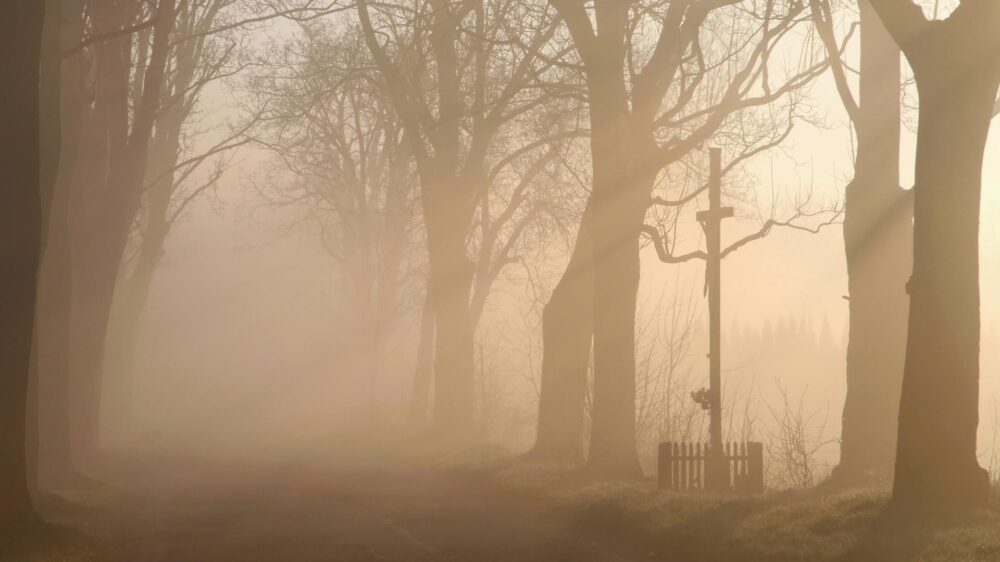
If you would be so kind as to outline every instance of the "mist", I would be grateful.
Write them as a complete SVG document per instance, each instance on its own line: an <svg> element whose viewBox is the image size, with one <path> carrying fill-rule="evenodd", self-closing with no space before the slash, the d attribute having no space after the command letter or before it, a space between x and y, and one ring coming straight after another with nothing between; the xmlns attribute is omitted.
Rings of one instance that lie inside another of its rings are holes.
<svg viewBox="0 0 1000 562"><path fill-rule="evenodd" d="M1000 549L996 496L1000 472L1000 243L996 115L1000 114L1000 6L968 0L755 1L395 0L25 0L4 23L1 162L8 171L8 204L0 213L0 379L0 560L345 560L992 560Z"/></svg>

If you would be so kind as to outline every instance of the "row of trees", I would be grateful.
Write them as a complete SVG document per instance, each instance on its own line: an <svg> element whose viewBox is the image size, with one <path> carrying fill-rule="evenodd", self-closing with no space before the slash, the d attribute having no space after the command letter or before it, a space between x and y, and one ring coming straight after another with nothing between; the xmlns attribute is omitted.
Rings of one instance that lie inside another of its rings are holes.
<svg viewBox="0 0 1000 562"><path fill-rule="evenodd" d="M977 462L976 435L978 424L980 337L979 224L984 151L1000 84L1000 39L995 32L1000 22L1000 4L963 0L945 20L929 20L920 7L909 0L873 0L874 7L912 68L920 100L913 210L913 273L906 287L911 298L900 407L894 490L894 499L921 505L965 507L985 503L989 490L989 477Z"/></svg>
<svg viewBox="0 0 1000 562"><path fill-rule="evenodd" d="M935 11L930 19L920 4L907 0L873 0L861 3L860 102L852 95L844 63L832 56L832 73L845 108L857 132L856 176L848 187L844 230L850 288L850 340L847 359L848 394L845 405L841 463L834 477L845 481L894 474L894 499L923 506L954 507L980 504L988 495L988 477L976 460L976 432L978 424L980 318L978 245L982 167L986 138L995 109L1000 76L1000 48L995 31L1000 11L994 4L962 1L942 20ZM900 52L911 65L919 101L915 185L910 193L899 190ZM830 3L811 1L819 34L832 53L835 45Z"/></svg>
<svg viewBox="0 0 1000 562"><path fill-rule="evenodd" d="M32 346L37 272L42 247L43 191L40 176L40 136L38 122L41 112L38 91L44 9L41 2L25 2L12 7L0 27L0 59L8 75L2 91L4 103L0 105L0 162L4 170L3 197L7 202L0 213L0 295L0 439L0 499L0 527L6 529L32 520L33 512L29 493L26 448L27 393Z"/></svg>
<svg viewBox="0 0 1000 562"><path fill-rule="evenodd" d="M976 461L979 339L978 222L983 152L1000 82L1000 6L965 0L944 20L928 19L912 0L873 0L861 4L860 78L856 98L842 52L852 33L835 24L839 8L826 0L655 0L617 1L407 0L318 3L311 0L258 3L233 0L86 1L49 0L44 34L41 2L23 2L6 22L12 103L5 105L10 198L4 243L3 449L3 478L6 520L27 513L24 408L35 403L51 422L35 429L39 476L71 484L98 459L102 381L110 370L130 371L128 351L113 362L104 356L108 337L121 339L127 351L171 224L221 176L226 151L253 142L282 158L293 192L280 195L315 207L331 250L351 274L361 350L358 368L371 382L380 376L380 348L402 303L415 300L403 280L422 273L427 281L412 410L419 420L433 397L430 432L436 442L458 447L475 438L475 330L492 287L505 269L562 228L578 229L569 260L545 307L537 441L531 458L575 462L582 460L589 369L593 369L587 468L598 477L630 477L640 472L636 440L636 301L642 247L650 242L665 263L702 259L701 251L678 252L677 218L704 188L677 189L679 170L701 170L701 150L709 141L727 148L727 172L784 141L795 123L809 118L805 87L829 70L857 135L856 176L847 189L844 224L851 307L842 461L836 476L848 482L895 470L895 497L924 504L972 505L985 497L986 476ZM299 55L268 63L283 72L258 73L245 124L197 152L191 134L201 93L211 82L244 70L243 43L236 34L274 17L297 21L305 32ZM911 64L920 100L916 178L912 196L899 188L900 50ZM818 215L800 205L789 218L763 220L759 231L733 243L726 253L781 227ZM413 250L414 211L419 211L426 254ZM802 30L816 33L822 49L803 48ZM37 311L31 308L43 239ZM574 180L586 188L581 206L571 195ZM37 351L28 377L35 318ZM330 28L319 17L342 12ZM28 380L38 383L27 401Z"/></svg>
<svg viewBox="0 0 1000 562"><path fill-rule="evenodd" d="M635 318L642 236L651 237L663 260L674 264L704 256L698 251L674 256L674 241L664 242L660 229L645 222L652 212L675 217L703 188L684 190L663 183L674 167L699 165L700 148L711 139L726 145L732 155L727 170L783 141L800 113L801 89L827 67L824 57L804 57L791 71L771 61L783 40L810 21L802 5L767 1L746 17L730 2L600 2L591 7L574 2L538 3L404 1L374 5L361 1L353 6L382 89L400 118L413 153L428 243L428 309L434 316L434 436L447 442L463 442L473 427L473 348L477 299L471 288L477 269L469 260L469 247L490 239L472 234L473 216L503 184L490 161L506 166L520 159L563 153L562 143L585 135L589 140L588 154L572 162L570 173L582 174L578 167L592 165L584 186L587 194L570 260L543 313L543 356L537 444L531 458L575 462L582 458L588 368L593 354L594 383L588 467L602 476L634 476L640 472L635 437ZM784 223L769 219L759 232L733 245L739 246ZM548 136L526 128L522 120L545 123ZM738 21L729 37L718 38L711 31ZM532 173L521 173L520 186L533 179Z"/></svg>
<svg viewBox="0 0 1000 562"><path fill-rule="evenodd" d="M6 207L9 251L4 251L4 309L6 360L13 362L4 371L3 413L4 485L4 519L26 513L30 505L22 489L26 476L48 487L79 486L99 462L103 379L109 372L129 372L131 341L171 226L220 178L225 152L248 142L240 129L209 144L194 142L199 102L207 87L245 67L243 38L236 34L273 18L309 18L328 12L308 4L294 10L257 9L247 17L245 4L235 0L160 0L155 2L48 0L21 2L4 25L5 55L11 72L9 91L17 94L6 104L4 156L8 161L12 205ZM109 338L124 341L122 357L105 357ZM32 230L39 230L41 243L33 242ZM20 368L30 356L30 371Z"/></svg>
<svg viewBox="0 0 1000 562"><path fill-rule="evenodd" d="M638 284L640 239L651 204L680 204L650 196L662 169L683 159L703 142L727 138L726 123L740 122L746 110L785 101L789 119L795 119L795 91L829 69L857 135L856 175L847 190L845 234L852 315L842 459L836 478L849 482L895 471L897 498L924 504L971 504L985 497L986 476L975 460L978 395L978 223L982 160L998 87L995 28L998 9L987 3L963 2L944 20L929 20L911 0L862 2L860 81L855 96L842 57L844 38L837 38L833 5L822 1L755 4L756 12L731 2L582 2L554 0L553 29L542 23L523 54L522 64L536 53L545 64L573 70L589 121L591 188L567 271L546 307L543 335L545 353L535 458L578 461L582 447L582 416L588 363L593 356L594 384L588 467L601 476L629 476L639 471L635 445L635 296ZM467 43L459 40L461 30L490 29L480 22L501 5L475 2L416 2L374 6L356 3L361 28L397 111L409 120L412 131L431 125L434 132L414 150L444 155L450 166L433 165L434 172L453 168L454 153L479 154L476 132L489 101L472 76L462 76L455 64ZM432 309L439 315L435 370L441 402L470 393L454 372L470 372L471 326L463 320L468 300L463 246L445 252L458 258L435 260L434 215L439 212L455 219L450 225L467 225L471 198L422 195L429 234ZM921 105L914 196L899 188L900 49L912 66ZM428 89L415 90L400 61L400 13L411 23L428 22L429 45L426 59L434 71ZM827 56L781 75L768 65L786 33L807 21L813 23ZM773 136L740 136L749 155L781 141L773 121L763 126ZM728 45L712 45L708 29L727 21L733 31ZM471 411L450 418L440 409L439 429L470 418ZM654 235L661 257L670 263L688 258L674 254ZM456 183L453 176L422 179L424 186ZM454 291L444 291L440 279L452 279ZM895 406L899 404L898 446Z"/></svg>
<svg viewBox="0 0 1000 562"><path fill-rule="evenodd" d="M52 0L49 5L49 29L44 46L49 54L50 91L51 118L42 125L50 130L46 150L59 150L47 169L54 171L52 213L40 277L38 375L39 418L48 422L39 429L41 478L49 483L75 483L81 470L99 459L103 378L110 373L128 373L137 325L154 274L163 256L166 233L194 199L210 187L219 175L211 172L203 185L197 170L233 144L235 137L199 153L192 152L192 126L203 89L238 66L239 43L226 29L240 22L227 22L222 16L235 0L192 3L184 0L164 0L158 3L114 2L67 2ZM108 348L126 349L120 356L106 357Z"/></svg>

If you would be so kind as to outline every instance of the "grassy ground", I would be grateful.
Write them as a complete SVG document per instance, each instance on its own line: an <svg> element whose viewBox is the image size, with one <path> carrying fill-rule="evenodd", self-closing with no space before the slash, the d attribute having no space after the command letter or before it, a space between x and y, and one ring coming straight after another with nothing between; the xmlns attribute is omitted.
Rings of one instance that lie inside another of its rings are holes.
<svg viewBox="0 0 1000 562"><path fill-rule="evenodd" d="M118 559L110 546L102 540L70 528L44 523L39 523L26 528L0 534L0 561L7 562L99 562Z"/></svg>
<svg viewBox="0 0 1000 562"><path fill-rule="evenodd" d="M1000 561L1000 512L995 508L983 510L964 520L932 522L886 510L887 492L878 490L860 490L823 493L815 491L774 493L759 497L749 497L652 492L653 483L648 481L623 484L595 484L576 477L571 472L553 467L512 466L481 470L503 486L520 492L546 496L581 536L654 559L690 561L774 562L787 561L899 562L912 561Z"/></svg>
<svg viewBox="0 0 1000 562"><path fill-rule="evenodd" d="M376 469L338 473L322 470L297 475L285 470L233 484L229 469L223 479L198 483L194 480L169 488L68 495L43 507L55 523L0 537L0 562L269 562L288 559L297 562L441 561L470 562L626 562L650 560L743 562L828 561L858 562L963 561L1000 561L1000 509L986 509L963 521L932 522L888 514L884 491L774 493L758 497L663 493L655 490L652 480L612 484L590 483L573 471L556 467L497 462L455 465L451 462L423 468Z"/></svg>

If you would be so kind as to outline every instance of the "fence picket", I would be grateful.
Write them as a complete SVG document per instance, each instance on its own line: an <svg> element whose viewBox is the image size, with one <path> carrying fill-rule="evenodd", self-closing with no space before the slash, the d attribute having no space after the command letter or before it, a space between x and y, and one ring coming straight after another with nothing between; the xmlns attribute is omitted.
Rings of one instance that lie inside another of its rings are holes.
<svg viewBox="0 0 1000 562"><path fill-rule="evenodd" d="M706 459L713 453L711 445L707 443L666 441L658 445L657 476L658 488L678 491L703 490ZM742 493L762 493L764 489L763 466L763 444L756 442L742 442L732 441L723 443L720 452L725 458L730 484L729 488Z"/></svg>

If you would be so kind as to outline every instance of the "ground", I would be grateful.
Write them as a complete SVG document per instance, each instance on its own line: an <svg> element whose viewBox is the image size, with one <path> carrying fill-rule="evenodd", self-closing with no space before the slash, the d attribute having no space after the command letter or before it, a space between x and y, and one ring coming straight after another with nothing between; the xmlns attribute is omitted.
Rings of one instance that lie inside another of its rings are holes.
<svg viewBox="0 0 1000 562"><path fill-rule="evenodd" d="M275 561L467 561L566 562L660 560L697 561L817 561L1000 560L1000 513L987 509L962 522L932 524L886 515L884 494L876 491L776 493L761 497L731 497L660 493L649 480L611 485L593 483L567 469L492 463L477 465L339 470L286 466L252 471L239 465L212 472L178 467L164 469L135 486L61 494L42 501L48 525L14 537L0 537L0 559L21 562L80 561L164 562Z"/></svg>

